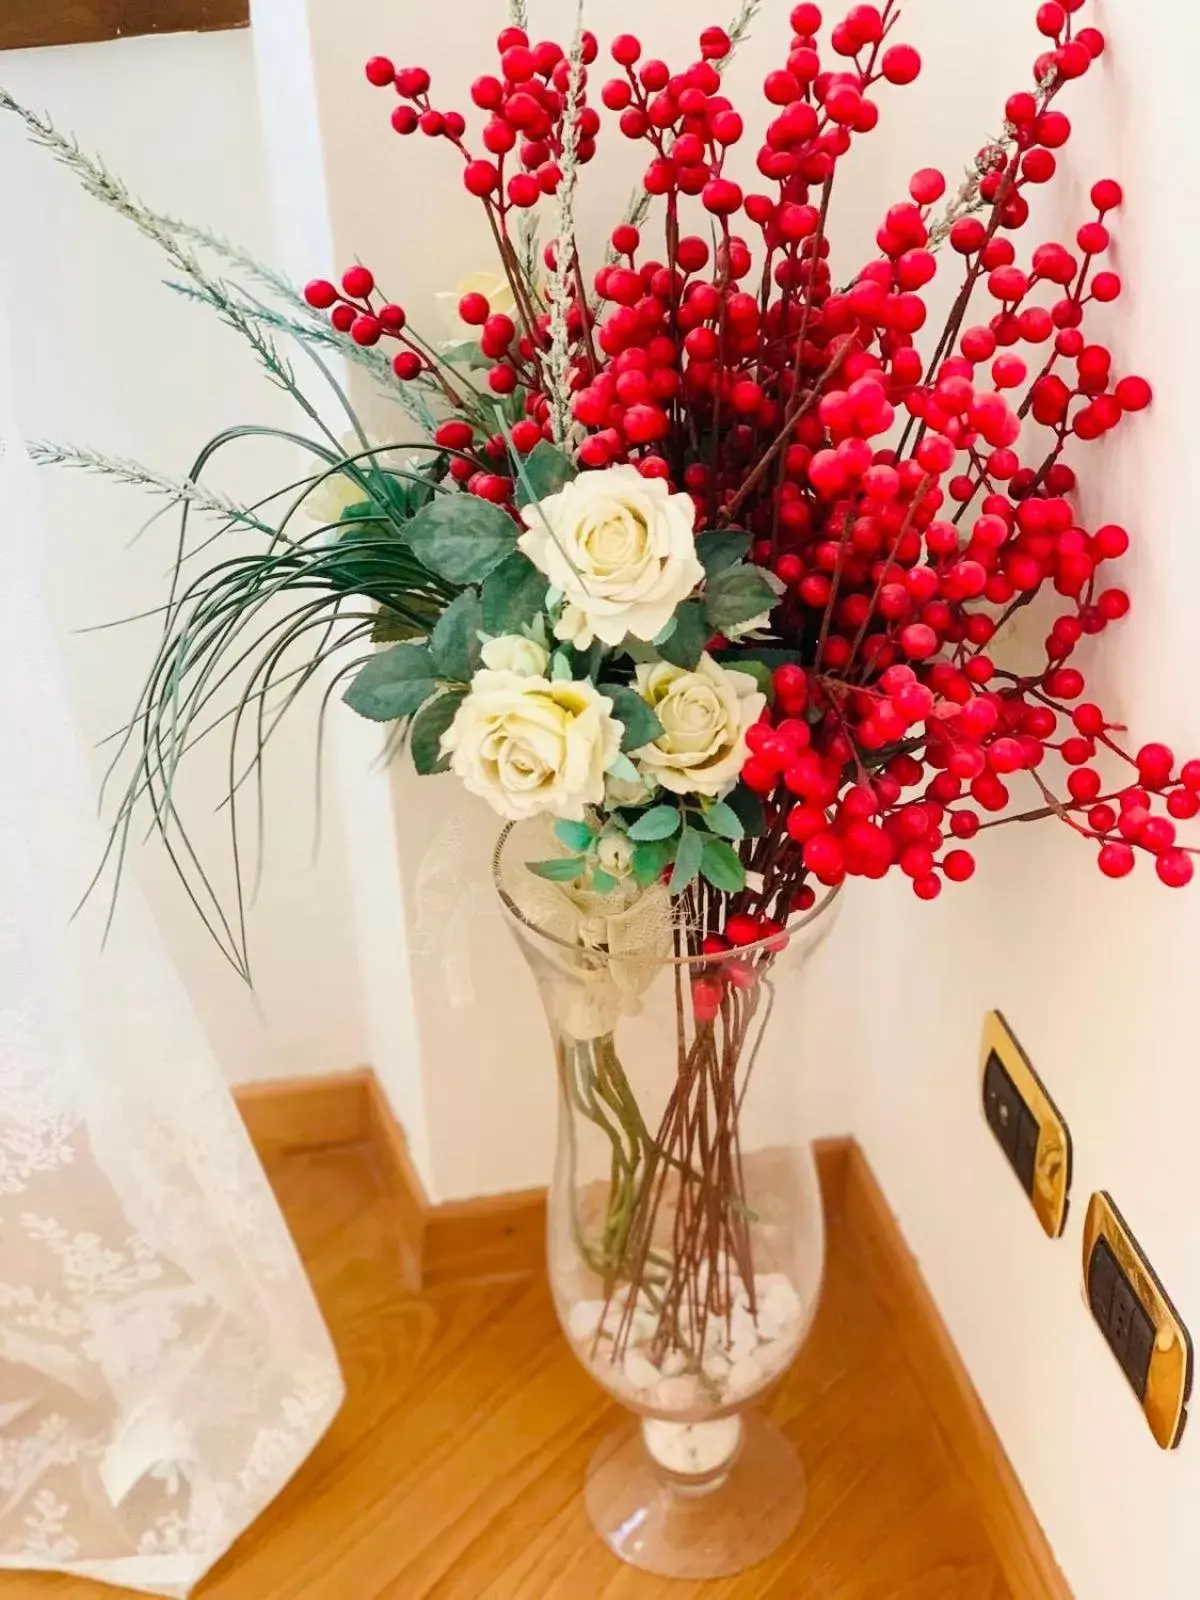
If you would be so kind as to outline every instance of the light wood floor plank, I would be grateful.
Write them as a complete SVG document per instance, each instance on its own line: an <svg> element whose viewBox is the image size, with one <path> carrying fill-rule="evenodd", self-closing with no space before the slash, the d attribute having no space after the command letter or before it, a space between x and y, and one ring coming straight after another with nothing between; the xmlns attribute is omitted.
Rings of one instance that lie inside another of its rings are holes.
<svg viewBox="0 0 1200 1600"><path fill-rule="evenodd" d="M579 1489L589 1456L619 1416L566 1349L541 1275L433 1289L415 1297L402 1288L394 1212L361 1147L282 1154L270 1161L271 1174L303 1253L339 1349L351 1393L344 1410L310 1462L199 1592L200 1600L1012 1600L973 1501L869 1285L842 1219L832 1218L827 1287L813 1337L770 1408L804 1455L810 1481L809 1511L795 1538L771 1562L739 1578L706 1585L662 1581L624 1568L599 1544L587 1524ZM117 1592L47 1576L0 1577L1 1600L97 1600Z"/></svg>

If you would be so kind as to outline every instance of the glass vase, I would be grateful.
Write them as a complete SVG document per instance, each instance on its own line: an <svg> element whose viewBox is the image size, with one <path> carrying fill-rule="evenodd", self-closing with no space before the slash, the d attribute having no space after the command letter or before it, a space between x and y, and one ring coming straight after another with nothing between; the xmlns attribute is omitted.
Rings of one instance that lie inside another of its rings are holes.
<svg viewBox="0 0 1200 1600"><path fill-rule="evenodd" d="M698 942L664 892L594 897L535 879L526 864L548 854L534 824L507 828L496 850L496 882L507 920L534 974L553 1040L559 1091L558 1142L548 1208L548 1266L557 1313L574 1353L592 1376L632 1415L600 1446L589 1467L585 1497L593 1524L619 1558L657 1574L695 1579L733 1574L765 1558L796 1529L806 1500L804 1470L792 1445L755 1406L786 1373L810 1330L823 1280L825 1230L817 1169L797 1099L799 970L832 921L833 892L769 941L710 958L690 951Z"/></svg>

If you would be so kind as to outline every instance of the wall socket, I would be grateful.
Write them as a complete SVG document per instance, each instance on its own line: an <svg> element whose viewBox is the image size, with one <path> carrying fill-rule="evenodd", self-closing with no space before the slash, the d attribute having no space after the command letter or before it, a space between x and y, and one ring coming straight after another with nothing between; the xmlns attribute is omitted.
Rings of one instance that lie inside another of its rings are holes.
<svg viewBox="0 0 1200 1600"><path fill-rule="evenodd" d="M1109 1194L1100 1191L1091 1197L1085 1222L1083 1246L1084 1295L1089 1308L1140 1403L1156 1442L1165 1450L1177 1447L1185 1427L1193 1374L1193 1353L1190 1335Z"/></svg>
<svg viewBox="0 0 1200 1600"><path fill-rule="evenodd" d="M1000 1011L991 1011L985 1019L981 1060L984 1115L1031 1203L1044 1232L1052 1239L1060 1237L1066 1225L1072 1170L1072 1145L1069 1129Z"/></svg>

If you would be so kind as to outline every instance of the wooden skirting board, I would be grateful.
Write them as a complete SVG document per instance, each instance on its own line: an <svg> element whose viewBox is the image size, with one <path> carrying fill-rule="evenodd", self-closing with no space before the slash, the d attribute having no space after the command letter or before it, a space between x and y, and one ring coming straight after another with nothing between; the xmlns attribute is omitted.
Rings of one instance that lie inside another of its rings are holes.
<svg viewBox="0 0 1200 1600"><path fill-rule="evenodd" d="M826 1210L843 1218L860 1255L871 1290L885 1310L897 1344L931 1406L949 1450L973 1494L1013 1595L1022 1600L1072 1600L1069 1588L871 1168L854 1139L819 1140L816 1151ZM373 1072L364 1069L349 1073L242 1086L236 1090L237 1103L256 1147L268 1158L290 1151L361 1143L365 1159L373 1160L396 1207L402 1248L398 1269L413 1290L541 1270L545 1251L545 1190L532 1190L431 1205L409 1156L405 1137Z"/></svg>

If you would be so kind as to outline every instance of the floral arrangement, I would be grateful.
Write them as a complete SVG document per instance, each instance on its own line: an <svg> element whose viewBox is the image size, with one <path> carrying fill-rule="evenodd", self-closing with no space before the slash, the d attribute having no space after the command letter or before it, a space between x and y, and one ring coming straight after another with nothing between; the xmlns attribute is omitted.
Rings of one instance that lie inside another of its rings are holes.
<svg viewBox="0 0 1200 1600"><path fill-rule="evenodd" d="M1060 101L1105 51L1101 33L1078 23L1084 0L1047 0L1035 8L1041 49L954 193L939 169L920 170L880 222L874 258L842 278L830 263L833 204L843 160L922 70L917 51L899 39L900 0L855 4L829 28L810 0L794 6L779 66L765 77L766 139L751 153L721 76L758 6L750 0L732 28L708 27L686 65L647 58L631 34L612 40L613 74L596 89L601 46L581 24L566 48L506 26L491 70L470 84L471 118L445 105L424 69L375 57L365 65L399 135L438 138L483 210L504 286L463 293L457 309L467 337L443 348L421 336L363 263L297 291L229 246L137 205L111 176L26 111L33 132L168 251L188 294L216 308L305 409L306 431L289 435L318 465L258 506L234 506L202 488L202 475L233 433L207 445L184 484L54 445L38 454L131 477L260 541L172 588L158 656L131 728L137 766L119 807L116 849L146 799L220 939L241 962L240 930L207 900L171 798L174 775L219 684L237 675L232 797L260 760L272 727L333 656L335 690L361 715L392 726L421 774L448 770L506 820L551 819L558 842L531 870L570 897L669 893L676 952L715 963L693 979L686 1071L718 1107L740 1059L731 1016L786 942L788 920L847 879L903 874L923 901L975 873L974 838L999 823L1056 817L1095 849L1102 873L1121 879L1142 859L1174 888L1192 879L1194 850L1177 842L1175 826L1200 812L1200 766L1153 742L1136 747L1087 690L1076 651L1129 610L1112 568L1130 544L1121 526L1081 527L1071 455L1146 409L1152 391L1084 330L1096 307L1119 300L1123 282L1105 262L1121 187L1102 178L1073 239L1018 248L1034 192L1051 181L1073 129ZM651 1138L627 1102L615 1056L585 1070L610 1086L637 1182L615 1186L597 1270L644 1284L654 1152L690 1172L698 1122L680 1117ZM331 434L272 341L280 331L380 382L418 425L417 436L376 444L357 423L348 445ZM642 182L601 263L582 261L573 220L604 130L597 101L647 157ZM749 1286L745 1215L727 1164L721 1227L679 1248L675 1312L731 1254ZM1039 665L1025 672L1003 665L1007 623L1041 597L1053 612ZM271 303L203 267L204 250L249 273ZM938 278L956 291L940 326L926 326ZM254 730L250 761L235 758L245 727Z"/></svg>
<svg viewBox="0 0 1200 1600"><path fill-rule="evenodd" d="M1129 607L1107 572L1129 543L1123 528L1078 526L1067 446L1101 437L1151 402L1146 381L1114 373L1110 351L1083 332L1090 306L1118 299L1122 280L1102 266L1121 187L1102 179L1073 244L1042 242L1021 266L1014 241L1072 132L1058 96L1104 52L1103 36L1074 22L1084 0L1041 4L1032 86L1008 99L1002 135L978 154L969 182L940 215L945 176L921 170L878 229L878 256L839 288L829 268L829 211L841 159L880 122L879 91L917 79L919 54L894 38L900 4L854 4L820 47L818 6L794 6L788 55L762 86L772 114L756 163L762 190L746 192L734 174L744 121L721 90L732 34L706 28L694 63L676 72L624 34L610 46L618 70L598 94L627 138L647 146L644 193L589 285L571 224L575 187L601 132L587 80L600 46L583 30L570 51L511 26L498 37L499 68L470 86L482 129L434 105L427 71L372 58L368 81L397 95L391 124L453 145L467 190L481 200L507 276L515 317L470 292L459 303L487 393L446 374L363 266L307 286L306 299L360 346L394 340L396 377L440 393L453 414L436 427L437 473L466 493L438 496L406 526L406 543L435 576L460 589L426 644L399 644L364 667L345 698L367 716L412 716L412 751L421 771L443 763L508 819L549 810L570 853L536 870L609 888L618 872L685 894L701 879L714 891L691 927L712 946L757 942L827 884L901 871L925 900L975 871L969 841L1008 812L1014 779L1032 783L1039 807L1098 845L1101 871L1119 878L1144 854L1171 887L1192 878L1192 853L1176 845L1175 822L1200 810L1200 769L1156 743L1128 753L1070 657ZM1046 589L1060 599L1040 670L1019 675L994 659L1003 624ZM545 294L518 249L520 224L541 205L554 205ZM949 316L925 356L916 348L939 267L962 280ZM1052 753L1070 768L1060 794L1042 771ZM1094 759L1109 752L1129 775L1107 783ZM648 199L662 199L662 227L645 240ZM714 234L685 231L689 211Z"/></svg>

